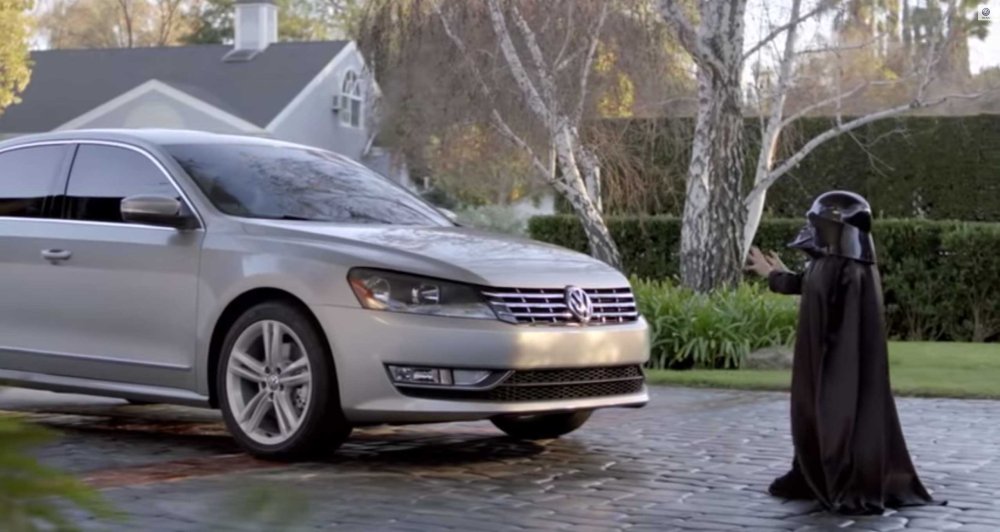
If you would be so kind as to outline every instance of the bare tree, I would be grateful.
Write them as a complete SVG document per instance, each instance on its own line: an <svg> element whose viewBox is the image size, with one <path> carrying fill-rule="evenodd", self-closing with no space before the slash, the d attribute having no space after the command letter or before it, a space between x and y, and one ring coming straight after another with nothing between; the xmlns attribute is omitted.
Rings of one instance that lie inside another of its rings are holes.
<svg viewBox="0 0 1000 532"><path fill-rule="evenodd" d="M176 26L176 20L180 14L181 5L187 0L156 0L156 4L158 12L158 22L156 30L156 46L164 46L171 42Z"/></svg>
<svg viewBox="0 0 1000 532"><path fill-rule="evenodd" d="M787 19L771 28L758 43L744 48L746 0L723 0L699 3L698 24L693 24L677 0L661 0L661 13L679 35L681 43L697 63L699 105L687 186L681 245L682 282L702 292L736 282L760 221L768 188L825 142L870 123L956 99L978 98L982 93L944 93L934 88L938 63L947 44L949 22L955 11L954 2L941 21L942 30L930 33L924 45L925 52L910 73L890 82L872 80L845 87L836 79L825 81L829 93L789 113L785 110L787 94L801 81L796 76L797 61L805 54L837 55L847 48L839 44L812 49L798 49L801 25L838 5L835 1L821 0L809 9L803 9L803 0L792 0ZM750 193L743 195L744 117L747 108L742 95L742 74L747 60L774 47L776 58L771 81L757 96L761 121L761 148ZM809 139L796 151L779 160L778 149L782 131L796 119L819 113L834 114L832 127ZM886 82L911 92L903 103L877 109L847 120L842 111L844 102ZM784 35L784 47L775 48L775 41ZM877 40L859 45L875 46Z"/></svg>
<svg viewBox="0 0 1000 532"><path fill-rule="evenodd" d="M451 18L450 9L462 2L434 2L434 8L447 35L465 59L465 67L478 87L483 104L489 106L492 124L501 135L518 148L529 158L535 173L568 201L582 224L593 256L620 268L620 254L602 217L600 168L597 156L581 139L580 128L585 108L589 81L600 38L608 12L608 4L604 2L589 3L595 14L589 27L582 24L565 26L564 46L544 51L536 33L522 13L517 1L502 5L498 0L489 0L487 4L489 18L503 62L498 62L513 79L519 96L536 121L531 126L542 132L542 142L534 142L532 131L519 131L494 103L496 95L476 56L485 52L469 48ZM574 40L579 42L575 50L571 46Z"/></svg>
<svg viewBox="0 0 1000 532"><path fill-rule="evenodd" d="M52 48L104 48L162 46L177 44L191 34L194 18L190 12L198 3L191 0L53 0L42 7L37 20L37 26Z"/></svg>
<svg viewBox="0 0 1000 532"><path fill-rule="evenodd" d="M134 44L133 13L131 0L118 0L118 2L121 12L122 21L124 25L125 35L124 37L127 48L132 48Z"/></svg>

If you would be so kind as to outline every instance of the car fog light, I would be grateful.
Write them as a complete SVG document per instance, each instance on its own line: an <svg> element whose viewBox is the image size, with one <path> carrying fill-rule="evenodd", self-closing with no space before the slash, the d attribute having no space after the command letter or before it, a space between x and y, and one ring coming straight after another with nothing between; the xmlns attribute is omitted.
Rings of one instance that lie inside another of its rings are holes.
<svg viewBox="0 0 1000 532"><path fill-rule="evenodd" d="M389 371L393 381L400 383L413 384L442 385L452 385L451 373L448 369L395 366L389 366Z"/></svg>
<svg viewBox="0 0 1000 532"><path fill-rule="evenodd" d="M453 370L453 381L455 385L464 386L469 386L481 383L491 376L493 372L486 370Z"/></svg>

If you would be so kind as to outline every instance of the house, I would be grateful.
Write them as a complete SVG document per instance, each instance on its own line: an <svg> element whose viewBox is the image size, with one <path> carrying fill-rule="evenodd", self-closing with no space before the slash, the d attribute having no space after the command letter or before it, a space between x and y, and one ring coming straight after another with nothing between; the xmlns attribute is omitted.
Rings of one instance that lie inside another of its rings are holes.
<svg viewBox="0 0 1000 532"><path fill-rule="evenodd" d="M374 145L374 119L371 115L377 86L367 71L364 60L353 41L277 42L278 10L272 0L236 0L234 16L235 33L234 44L118 49L54 50L32 52L33 74L21 102L6 109L0 117L0 138L45 131L90 128L178 128L270 137L340 152L408 185L405 169L392 163L388 154Z"/></svg>

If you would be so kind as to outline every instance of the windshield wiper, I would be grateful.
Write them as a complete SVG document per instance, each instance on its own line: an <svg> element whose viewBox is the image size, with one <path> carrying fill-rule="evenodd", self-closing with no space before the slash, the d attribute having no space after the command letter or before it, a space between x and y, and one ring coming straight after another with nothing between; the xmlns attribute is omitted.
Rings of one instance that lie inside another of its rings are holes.
<svg viewBox="0 0 1000 532"><path fill-rule="evenodd" d="M331 220L326 219L305 217L293 215L284 214L277 216L268 216L265 218L277 220L300 221L327 222Z"/></svg>

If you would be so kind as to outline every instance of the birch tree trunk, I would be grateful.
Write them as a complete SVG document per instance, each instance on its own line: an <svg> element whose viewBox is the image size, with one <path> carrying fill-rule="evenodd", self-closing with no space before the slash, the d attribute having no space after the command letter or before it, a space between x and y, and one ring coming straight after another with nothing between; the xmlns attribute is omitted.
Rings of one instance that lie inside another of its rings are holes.
<svg viewBox="0 0 1000 532"><path fill-rule="evenodd" d="M762 219L767 193L766 189L756 194L752 195L748 198L746 206L747 217L744 225L740 253L743 260L747 257ZM762 144L754 184L758 184L766 178L774 162L774 153L777 147L778 138L781 129L769 141L765 140L766 144Z"/></svg>
<svg viewBox="0 0 1000 532"><path fill-rule="evenodd" d="M684 285L698 291L707 291L739 282L742 270L740 242L744 219L744 211L741 196L743 169L743 122L741 109L739 83L719 79L710 71L701 68L698 75L699 87L699 105L686 190L686 198L682 221L680 256L680 268L681 280Z"/></svg>
<svg viewBox="0 0 1000 532"><path fill-rule="evenodd" d="M564 125L554 137L554 148L561 175L561 181L557 188L572 207L586 234L591 255L617 268L621 269L621 261L619 251L603 218L600 206L600 193L599 168L597 158L582 146L574 131Z"/></svg>
<svg viewBox="0 0 1000 532"><path fill-rule="evenodd" d="M754 179L754 188L758 187L768 176L774 165L779 139L784 127L784 107L795 60L801 7L802 0L792 0L790 22L787 31L784 49L778 69L778 78L769 100L767 121L764 128ZM746 259L762 218L767 192L765 188L756 194L750 194L746 201L747 216L744 227L740 253L741 261Z"/></svg>
<svg viewBox="0 0 1000 532"><path fill-rule="evenodd" d="M697 28L691 24L678 1L662 0L660 9L665 18L676 26L680 42L698 65L698 111L688 175L680 248L680 271L682 284L690 288L703 292L740 282L742 271L741 241L745 212L742 196L743 168L743 107L740 81L743 63L744 19L746 0L722 0L698 3L699 17Z"/></svg>

